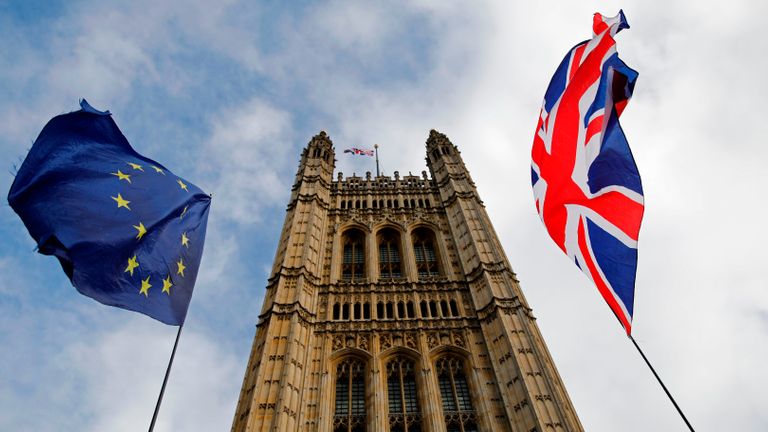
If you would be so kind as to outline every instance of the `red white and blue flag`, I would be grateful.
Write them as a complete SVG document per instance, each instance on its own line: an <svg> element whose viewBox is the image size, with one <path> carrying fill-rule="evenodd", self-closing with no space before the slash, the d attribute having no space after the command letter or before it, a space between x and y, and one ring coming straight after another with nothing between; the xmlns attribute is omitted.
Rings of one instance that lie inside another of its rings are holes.
<svg viewBox="0 0 768 432"><path fill-rule="evenodd" d="M632 93L638 73L619 60L613 36L629 26L621 10L616 17L607 18L595 13L593 23L593 38L578 44L568 53L557 69L547 89L537 127L532 150L532 182L537 210L552 239L594 283L629 335L631 330L637 259L637 241L644 209L644 200L640 177L627 141L618 120Z"/></svg>
<svg viewBox="0 0 768 432"><path fill-rule="evenodd" d="M357 155L374 156L374 151L372 150L367 150L356 148L350 148L344 150L344 153L351 153Z"/></svg>

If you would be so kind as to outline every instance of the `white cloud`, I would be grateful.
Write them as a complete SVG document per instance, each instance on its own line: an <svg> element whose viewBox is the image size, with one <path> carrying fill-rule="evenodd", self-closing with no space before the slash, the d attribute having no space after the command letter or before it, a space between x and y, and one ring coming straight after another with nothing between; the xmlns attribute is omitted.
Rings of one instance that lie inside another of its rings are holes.
<svg viewBox="0 0 768 432"><path fill-rule="evenodd" d="M134 317L126 324L96 334L93 340L69 346L55 361L69 365L67 369L83 387L77 396L79 403L88 408L90 414L86 427L80 430L125 432L141 430L149 425L173 343L175 330L142 317ZM218 430L221 425L230 422L234 408L232 396L238 389L242 363L212 340L188 328L182 335L156 426L156 431L201 430Z"/></svg>
<svg viewBox="0 0 768 432"><path fill-rule="evenodd" d="M221 202L223 206L216 217L244 224L252 224L259 221L264 208L286 198L290 185L286 181L286 168L293 165L291 156L297 150L291 147L290 115L255 97L241 106L233 107L216 114L212 120L212 133L201 152L201 171L212 179L206 189L213 193L215 202Z"/></svg>

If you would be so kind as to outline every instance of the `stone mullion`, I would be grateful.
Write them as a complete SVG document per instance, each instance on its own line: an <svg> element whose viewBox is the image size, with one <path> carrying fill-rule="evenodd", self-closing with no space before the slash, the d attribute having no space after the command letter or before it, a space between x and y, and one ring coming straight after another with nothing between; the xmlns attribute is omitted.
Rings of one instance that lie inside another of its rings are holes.
<svg viewBox="0 0 768 432"><path fill-rule="evenodd" d="M419 351L423 353L421 357L422 379L422 383L423 387L420 393L423 395L422 400L426 402L422 408L422 413L423 423L426 432L445 432L446 428L443 419L440 415L442 412L441 400L438 386L436 380L436 373L430 354L425 332L419 332Z"/></svg>
<svg viewBox="0 0 768 432"><path fill-rule="evenodd" d="M366 269L368 282L374 281L378 280L379 276L378 249L378 242L376 237L376 233L366 233L365 239L366 243Z"/></svg>
<svg viewBox="0 0 768 432"><path fill-rule="evenodd" d="M494 426L498 423L495 419L493 407L487 397L484 387L489 374L477 366L464 365L466 371L470 372L465 374L467 378L469 387L471 392L471 398L476 415L479 430L494 430ZM475 361L479 353L475 352L469 359L470 363L476 365L481 362ZM475 346L471 342L475 337L469 338L470 346ZM472 350L477 352L477 349Z"/></svg>
<svg viewBox="0 0 768 432"><path fill-rule="evenodd" d="M372 357L370 361L370 380L371 384L370 389L371 393L369 399L373 408L371 415L368 421L368 431L383 431L387 430L387 416L388 410L386 404L386 384L383 380L385 373L379 358L380 354L379 337L372 337L371 350Z"/></svg>
<svg viewBox="0 0 768 432"><path fill-rule="evenodd" d="M404 274L409 281L418 281L418 276L417 265L415 261L415 255L412 240L411 232L407 231L401 235L401 243L404 256L400 258L404 266Z"/></svg>

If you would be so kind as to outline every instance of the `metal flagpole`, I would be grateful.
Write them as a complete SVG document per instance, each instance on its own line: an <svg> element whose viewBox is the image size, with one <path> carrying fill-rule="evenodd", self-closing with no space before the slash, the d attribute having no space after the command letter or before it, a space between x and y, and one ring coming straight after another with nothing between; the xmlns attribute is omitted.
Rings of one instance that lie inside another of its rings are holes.
<svg viewBox="0 0 768 432"><path fill-rule="evenodd" d="M374 144L376 160L376 176L379 177L380 175L379 168L378 149L378 144Z"/></svg>
<svg viewBox="0 0 768 432"><path fill-rule="evenodd" d="M642 351L639 346L631 335L628 336L652 372L667 395L680 415L691 432L695 432L693 428L685 416L673 397L659 376Z"/></svg>
<svg viewBox="0 0 768 432"><path fill-rule="evenodd" d="M149 429L149 432L153 431L160 407L172 365L180 336L183 326L183 322L179 327L174 344L173 348L159 395L154 412Z"/></svg>

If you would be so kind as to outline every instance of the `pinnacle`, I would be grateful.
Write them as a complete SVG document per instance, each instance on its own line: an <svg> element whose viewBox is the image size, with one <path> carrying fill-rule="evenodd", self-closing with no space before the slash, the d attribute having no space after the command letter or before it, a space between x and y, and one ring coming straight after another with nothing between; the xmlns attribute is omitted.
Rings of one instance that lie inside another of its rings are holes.
<svg viewBox="0 0 768 432"><path fill-rule="evenodd" d="M448 137L444 134L434 129L431 129L429 136L426 142L427 146L429 147L444 144L452 144Z"/></svg>

